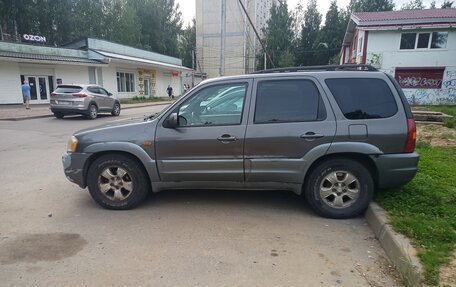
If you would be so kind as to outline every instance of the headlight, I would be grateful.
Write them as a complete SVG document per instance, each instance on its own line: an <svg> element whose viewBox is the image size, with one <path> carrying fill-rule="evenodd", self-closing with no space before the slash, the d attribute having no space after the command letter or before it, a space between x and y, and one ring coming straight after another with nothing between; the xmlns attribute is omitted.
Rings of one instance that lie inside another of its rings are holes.
<svg viewBox="0 0 456 287"><path fill-rule="evenodd" d="M74 135L73 136L72 135L68 141L67 146L67 152L75 152L77 148L78 140Z"/></svg>

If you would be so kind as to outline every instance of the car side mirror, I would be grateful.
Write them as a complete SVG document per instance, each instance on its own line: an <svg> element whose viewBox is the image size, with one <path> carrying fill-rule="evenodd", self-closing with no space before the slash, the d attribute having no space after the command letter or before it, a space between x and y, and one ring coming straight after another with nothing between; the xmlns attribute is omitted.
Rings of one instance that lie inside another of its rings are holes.
<svg viewBox="0 0 456 287"><path fill-rule="evenodd" d="M163 125L165 128L169 128L173 129L177 127L178 125L178 117L177 113L173 113L168 116L168 118L164 121Z"/></svg>
<svg viewBox="0 0 456 287"><path fill-rule="evenodd" d="M113 94L112 93L108 93L108 96L112 96Z"/></svg>

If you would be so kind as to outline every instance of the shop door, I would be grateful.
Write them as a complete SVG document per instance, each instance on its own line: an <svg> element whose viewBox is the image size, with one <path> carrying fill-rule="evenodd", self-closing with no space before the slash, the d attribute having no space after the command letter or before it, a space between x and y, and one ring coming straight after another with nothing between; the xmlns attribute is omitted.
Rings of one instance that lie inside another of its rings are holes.
<svg viewBox="0 0 456 287"><path fill-rule="evenodd" d="M150 91L150 78L145 78L144 81L144 96L147 98L151 96Z"/></svg>
<svg viewBox="0 0 456 287"><path fill-rule="evenodd" d="M30 89L31 99L31 103L49 103L50 90L49 89L48 77L46 76L27 76L25 77L29 83L31 90Z"/></svg>

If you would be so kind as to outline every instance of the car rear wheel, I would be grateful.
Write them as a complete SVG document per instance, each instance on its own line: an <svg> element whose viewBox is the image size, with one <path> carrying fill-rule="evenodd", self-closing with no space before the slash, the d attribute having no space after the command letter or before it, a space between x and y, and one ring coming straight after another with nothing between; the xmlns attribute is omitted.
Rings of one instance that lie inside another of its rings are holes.
<svg viewBox="0 0 456 287"><path fill-rule="evenodd" d="M114 116L119 116L120 114L121 108L119 103L117 102L115 103L114 104L113 109L111 113Z"/></svg>
<svg viewBox="0 0 456 287"><path fill-rule="evenodd" d="M54 112L54 116L58 119L60 119L64 118L64 114L59 112Z"/></svg>
<svg viewBox="0 0 456 287"><path fill-rule="evenodd" d="M95 201L104 208L110 209L121 210L134 208L144 201L149 191L149 180L147 175L142 166L135 160L128 156L117 154L108 154L100 157L92 163L88 171L87 182L90 194Z"/></svg>
<svg viewBox="0 0 456 287"><path fill-rule="evenodd" d="M98 110L96 105L94 104L90 104L88 109L87 116L88 119L96 119L98 114Z"/></svg>
<svg viewBox="0 0 456 287"><path fill-rule="evenodd" d="M374 186L372 177L368 169L362 163L349 159L339 158L326 161L321 163L312 170L308 179L304 193L307 201L314 211L320 215L325 217L338 219L355 217L365 211L372 199L374 192Z"/></svg>

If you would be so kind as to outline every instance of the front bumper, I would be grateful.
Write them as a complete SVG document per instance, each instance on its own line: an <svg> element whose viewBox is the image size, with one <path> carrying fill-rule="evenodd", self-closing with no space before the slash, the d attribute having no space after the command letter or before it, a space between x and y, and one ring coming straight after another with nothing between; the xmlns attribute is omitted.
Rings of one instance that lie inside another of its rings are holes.
<svg viewBox="0 0 456 287"><path fill-rule="evenodd" d="M417 172L418 168L419 154L415 152L414 153L392 154L388 154L380 155L374 158L377 167L378 173L378 188L387 188L400 186L405 184L412 180L415 176Z"/></svg>
<svg viewBox="0 0 456 287"><path fill-rule="evenodd" d="M91 154L87 153L74 153L68 152L62 155L62 162L65 174L68 180L79 185L82 189L86 187L85 169L87 161Z"/></svg>

